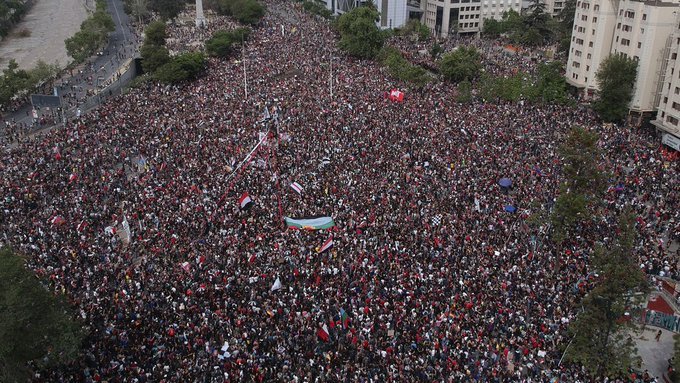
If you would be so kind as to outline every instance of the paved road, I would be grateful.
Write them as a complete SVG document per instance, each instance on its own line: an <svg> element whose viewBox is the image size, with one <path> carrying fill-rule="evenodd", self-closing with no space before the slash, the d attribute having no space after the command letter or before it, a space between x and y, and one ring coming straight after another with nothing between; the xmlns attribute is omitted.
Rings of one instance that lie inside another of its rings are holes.
<svg viewBox="0 0 680 383"><path fill-rule="evenodd" d="M94 58L76 68L55 83L62 97L62 102L67 110L67 117L74 117L79 109L83 112L92 107L97 105L100 99L105 100L109 95L109 89L113 94L113 89L119 90L121 84L117 79L117 74L120 69L129 65L130 59L136 55L139 39L136 33L131 26L129 16L124 12L122 0L107 0L107 10L111 15L115 24L115 31L110 34L107 46ZM30 103L15 112L4 116L4 120L19 124L24 130L33 125L33 120ZM49 110L38 110L39 118L56 116L55 111ZM5 124L0 123L0 133L4 134ZM107 87L101 94L96 90ZM31 129L41 128L35 125Z"/></svg>

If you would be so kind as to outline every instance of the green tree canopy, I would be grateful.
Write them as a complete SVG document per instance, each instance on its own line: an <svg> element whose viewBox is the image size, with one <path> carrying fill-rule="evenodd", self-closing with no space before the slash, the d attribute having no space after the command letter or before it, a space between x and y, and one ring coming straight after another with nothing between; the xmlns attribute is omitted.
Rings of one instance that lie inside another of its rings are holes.
<svg viewBox="0 0 680 383"><path fill-rule="evenodd" d="M98 1L96 11L81 24L80 30L71 37L65 40L65 46L68 54L77 62L81 62L96 53L97 49L101 47L107 41L109 33L115 30L115 24L112 18L106 10L106 3L103 1Z"/></svg>
<svg viewBox="0 0 680 383"><path fill-rule="evenodd" d="M590 220L599 203L604 192L605 182L605 176L597 165L601 154L597 145L599 137L596 133L577 126L572 128L558 150L563 162L564 180L560 188L560 193L553 210L552 221L554 229L553 241L560 243L571 233L578 224Z"/></svg>
<svg viewBox="0 0 680 383"><path fill-rule="evenodd" d="M551 61L553 62L540 64L538 70L537 93L543 102L553 102L563 104L570 102L566 81L562 73L562 63L559 61Z"/></svg>
<svg viewBox="0 0 680 383"><path fill-rule="evenodd" d="M480 55L478 51L473 47L461 46L454 51L443 56L439 64L440 71L444 77L448 80L456 83L465 80L472 80L478 76L482 67Z"/></svg>
<svg viewBox="0 0 680 383"><path fill-rule="evenodd" d="M242 43L250 36L250 28L239 28L232 31L221 30L214 33L210 39L206 41L206 50L209 55L219 57L227 57L233 53L233 45Z"/></svg>
<svg viewBox="0 0 680 383"><path fill-rule="evenodd" d="M69 307L63 296L53 294L45 288L35 276L25 268L23 259L5 248L0 250L0 382L25 382L31 376L27 366L27 362L33 362L39 367L50 367L74 361L78 355L83 338L82 330L74 320L73 310Z"/></svg>
<svg viewBox="0 0 680 383"><path fill-rule="evenodd" d="M173 58L169 62L157 69L154 75L155 78L163 82L170 83L177 83L197 78L201 72L205 69L206 63L205 56L199 52L188 53L182 54Z"/></svg>
<svg viewBox="0 0 680 383"><path fill-rule="evenodd" d="M182 0L150 0L149 5L150 9L158 13L163 19L168 20L174 19L185 7L186 1Z"/></svg>
<svg viewBox="0 0 680 383"><path fill-rule="evenodd" d="M619 216L617 235L610 245L602 244L597 247L593 256L594 269L599 275L598 284L582 302L583 310L569 328L573 338L571 345L566 351L564 359L582 366L595 378L626 376L631 367L638 367L638 359L633 341L625 327L634 327L634 321L621 321L624 315L634 304L632 296L636 292L646 292L647 288L645 276L639 268L634 253L634 246L636 235L633 215L628 207Z"/></svg>
<svg viewBox="0 0 680 383"><path fill-rule="evenodd" d="M599 98L594 104L594 108L602 119L607 122L619 122L625 119L628 113L630 103L632 99L635 81L637 74L637 62L622 54L612 54L605 59L601 64L596 74L596 79L599 86Z"/></svg>
<svg viewBox="0 0 680 383"><path fill-rule="evenodd" d="M166 36L166 26L165 22L161 21L154 21L147 26L144 33L145 37L144 43L147 44L161 46L165 45Z"/></svg>
<svg viewBox="0 0 680 383"><path fill-rule="evenodd" d="M218 7L219 12L226 15L231 15L240 22L246 24L257 24L264 15L266 9L260 3L255 0L219 0Z"/></svg>
<svg viewBox="0 0 680 383"><path fill-rule="evenodd" d="M367 5L355 8L351 11L340 16L337 20L336 26L341 36L339 47L351 55L359 58L370 59L375 58L384 44L384 36L375 23L379 20L379 12L371 5Z"/></svg>

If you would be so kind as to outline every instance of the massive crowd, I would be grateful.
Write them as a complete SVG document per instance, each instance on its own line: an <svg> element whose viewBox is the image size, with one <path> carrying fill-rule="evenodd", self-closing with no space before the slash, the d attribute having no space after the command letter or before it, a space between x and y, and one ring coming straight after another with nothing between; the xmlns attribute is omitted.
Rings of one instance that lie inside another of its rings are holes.
<svg viewBox="0 0 680 383"><path fill-rule="evenodd" d="M508 382L587 381L580 370L559 365L561 346L568 342L566 331L586 285L593 242L610 240L617 213L627 204L635 208L640 266L651 275L678 276L677 261L665 250L679 231L678 165L658 156L659 141L642 131L600 125L586 107L500 103L457 104L447 83L434 83L419 91L394 82L376 63L349 59L337 50L329 24L306 15L298 7L271 1L267 15L244 49L248 81L244 82L242 60L212 61L204 77L182 86L148 84L109 101L73 123L7 150L0 163L0 241L29 256L31 268L76 305L79 318L89 329L83 358L67 368L36 374L37 382L270 382L384 382L435 381ZM525 220L536 206L551 207L562 175L557 146L573 124L600 132L603 163L613 174L606 212L583 237L571 238L559 254L549 243L545 228L530 227ZM330 230L286 230L281 217L331 216L337 225ZM490 48L485 59L500 68L519 59ZM237 167L268 129L280 133L259 147L250 163ZM388 101L384 93L397 87L407 94L402 103ZM254 203L250 210L241 210L237 199L246 192ZM497 184L503 176L512 179L514 188L505 194ZM334 247L320 254L316 250L332 236ZM333 96L329 90L330 59L334 81ZM304 189L299 194L289 186L295 181ZM504 210L509 204L518 208L514 214Z"/></svg>

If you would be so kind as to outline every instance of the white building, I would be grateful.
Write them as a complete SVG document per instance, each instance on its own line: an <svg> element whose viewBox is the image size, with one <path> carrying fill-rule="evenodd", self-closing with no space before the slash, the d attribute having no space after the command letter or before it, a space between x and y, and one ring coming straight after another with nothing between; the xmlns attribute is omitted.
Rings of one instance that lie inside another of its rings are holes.
<svg viewBox="0 0 680 383"><path fill-rule="evenodd" d="M424 16L424 23L435 34L442 37L447 37L457 32L461 34L470 33L475 33L480 31L481 17L481 0L425 0L426 4Z"/></svg>
<svg viewBox="0 0 680 383"><path fill-rule="evenodd" d="M380 19L377 24L381 29L396 28L402 27L409 19L414 14L419 18L422 12L418 1L400 0L371 0L380 14ZM341 14L349 11L358 6L364 5L367 1L355 0L321 0L319 1L335 14Z"/></svg>
<svg viewBox="0 0 680 383"><path fill-rule="evenodd" d="M569 83L583 90L584 96L590 99L599 88L595 76L602 61L610 54L623 54L639 62L633 97L630 105L631 111L641 114L651 112L657 107L658 97L663 76L662 70L667 53L666 43L671 33L675 30L677 15L674 11L680 9L677 3L658 1L618 0L577 0L574 27L566 71L566 78Z"/></svg>
<svg viewBox="0 0 680 383"><path fill-rule="evenodd" d="M680 53L680 29L676 29L675 31L666 41L668 50L667 58L664 63L664 78L661 84L660 89L658 109L656 119L650 122L655 126L665 132L664 139L664 143L680 151L680 60L678 56Z"/></svg>
<svg viewBox="0 0 680 383"><path fill-rule="evenodd" d="M501 20L505 12L512 10L516 11L517 13L521 13L522 9L522 0L481 0L481 18L480 31L483 27L484 20L493 19L497 20Z"/></svg>

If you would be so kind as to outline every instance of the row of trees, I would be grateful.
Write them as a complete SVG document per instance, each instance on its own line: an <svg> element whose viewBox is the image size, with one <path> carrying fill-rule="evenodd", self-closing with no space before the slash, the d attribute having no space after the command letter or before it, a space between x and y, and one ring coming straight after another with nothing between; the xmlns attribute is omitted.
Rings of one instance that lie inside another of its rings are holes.
<svg viewBox="0 0 680 383"><path fill-rule="evenodd" d="M13 58L9 63L8 68L4 69L0 78L0 105L8 105L16 96L24 96L37 91L39 87L48 81L56 77L60 70L59 66L56 63L51 65L39 60L34 69L26 70L20 69L16 61Z"/></svg>
<svg viewBox="0 0 680 383"><path fill-rule="evenodd" d="M434 79L426 70L419 66L411 64L408 60L405 59L397 49L390 47L384 47L380 53L379 57L382 64L386 66L391 76L399 80L412 83L420 88Z"/></svg>
<svg viewBox="0 0 680 383"><path fill-rule="evenodd" d="M0 37L6 37L12 27L18 23L34 3L32 0L4 0L0 2Z"/></svg>
<svg viewBox="0 0 680 383"><path fill-rule="evenodd" d="M65 40L65 44L67 52L77 63L81 62L95 54L107 41L109 33L115 30L115 25L113 20L106 10L106 2L102 0L97 0L95 12L91 15L82 23L79 31L73 36Z"/></svg>
<svg viewBox="0 0 680 383"><path fill-rule="evenodd" d="M142 64L143 70L154 78L167 83L175 83L194 79L206 68L206 60L204 55L199 52L184 53L174 57L171 57L168 50L165 45L166 35L166 24L162 21L155 21L150 24L145 31L145 39L140 51L142 58Z"/></svg>
<svg viewBox="0 0 680 383"><path fill-rule="evenodd" d="M603 381L605 377L614 378L626 377L630 368L637 367L639 360L630 334L636 325L625 316L636 304L634 297L647 290L647 283L643 273L637 266L634 254L635 237L634 216L628 208L619 215L616 232L608 243L598 241L590 258L595 285L580 303L578 317L570 324L569 331L572 340L564 348L564 360L585 368L594 380ZM551 227L550 233L553 244L559 254L565 243L573 242L573 238L587 236L592 227L598 225L607 179L598 162L601 154L597 144L599 138L597 133L575 126L560 146L559 153L563 163L563 179L558 197L544 224ZM558 264L553 272L561 272ZM567 263L557 260L559 264Z"/></svg>
<svg viewBox="0 0 680 383"><path fill-rule="evenodd" d="M539 0L533 0L527 10L521 14L513 10L505 12L501 20L490 19L484 20L483 35L487 37L496 38L502 35L507 37L513 43L531 46L541 46L547 44L563 41L565 37L570 36L572 27L575 8L575 0L568 0L558 18L553 18L546 11L546 6L544 2ZM568 46L569 37L566 40Z"/></svg>

